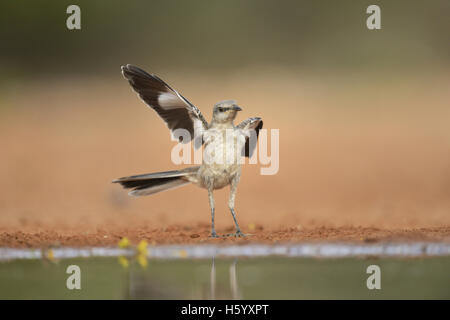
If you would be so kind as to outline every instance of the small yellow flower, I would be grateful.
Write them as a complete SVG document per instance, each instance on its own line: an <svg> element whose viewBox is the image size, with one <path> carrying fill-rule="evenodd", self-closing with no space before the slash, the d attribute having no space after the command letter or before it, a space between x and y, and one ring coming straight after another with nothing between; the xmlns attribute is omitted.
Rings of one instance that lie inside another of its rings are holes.
<svg viewBox="0 0 450 320"><path fill-rule="evenodd" d="M148 264L147 258L145 254L141 253L142 254L138 254L137 259L137 261L142 268L146 268Z"/></svg>
<svg viewBox="0 0 450 320"><path fill-rule="evenodd" d="M119 248L126 248L130 246L130 242L127 237L123 237L119 242L118 244Z"/></svg>
<svg viewBox="0 0 450 320"><path fill-rule="evenodd" d="M47 259L53 262L55 262L56 259L55 259L53 250L51 249L49 249L47 250L45 255Z"/></svg>
<svg viewBox="0 0 450 320"><path fill-rule="evenodd" d="M250 231L254 231L256 227L254 223L250 223L248 226L248 227Z"/></svg>
<svg viewBox="0 0 450 320"><path fill-rule="evenodd" d="M145 254L143 255L147 254L147 248L148 244L146 240L141 240L138 245L137 248L138 253L141 254Z"/></svg>
<svg viewBox="0 0 450 320"><path fill-rule="evenodd" d="M124 256L119 256L118 259L119 264L123 267L128 269L129 263L128 259Z"/></svg>

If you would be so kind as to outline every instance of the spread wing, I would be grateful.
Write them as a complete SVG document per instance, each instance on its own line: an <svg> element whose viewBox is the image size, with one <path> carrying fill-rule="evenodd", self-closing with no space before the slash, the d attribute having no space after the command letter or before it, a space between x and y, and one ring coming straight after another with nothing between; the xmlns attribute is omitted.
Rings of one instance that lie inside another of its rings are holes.
<svg viewBox="0 0 450 320"><path fill-rule="evenodd" d="M201 138L202 134L208 128L208 124L199 109L192 104L179 93L155 75L146 72L138 67L127 64L121 67L123 75L129 82L132 87L138 94L141 99L149 106L157 112L159 116L163 119L173 135L175 130L180 129L186 129L190 134L190 139L185 139L179 138L180 142L185 143L190 142L192 138Z"/></svg>
<svg viewBox="0 0 450 320"><path fill-rule="evenodd" d="M242 155L246 157L251 157L256 147L257 141L259 134L260 129L263 127L263 122L261 118L257 117L253 117L245 120L236 127L243 130L246 135L246 140L245 145L242 151Z"/></svg>

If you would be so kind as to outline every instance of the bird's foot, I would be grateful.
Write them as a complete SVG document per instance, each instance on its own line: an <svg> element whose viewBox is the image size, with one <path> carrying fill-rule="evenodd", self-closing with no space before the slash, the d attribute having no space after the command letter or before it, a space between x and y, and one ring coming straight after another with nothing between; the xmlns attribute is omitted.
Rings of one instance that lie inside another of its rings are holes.
<svg viewBox="0 0 450 320"><path fill-rule="evenodd" d="M215 231L212 231L211 236L210 234L209 238L219 238L219 237Z"/></svg>
<svg viewBox="0 0 450 320"><path fill-rule="evenodd" d="M249 235L247 234L245 234L240 231L242 230L237 230L235 233L227 234L226 237L245 237Z"/></svg>
<svg viewBox="0 0 450 320"><path fill-rule="evenodd" d="M233 235L236 237L244 237L247 235L243 233L242 234L241 230L237 230L235 234Z"/></svg>

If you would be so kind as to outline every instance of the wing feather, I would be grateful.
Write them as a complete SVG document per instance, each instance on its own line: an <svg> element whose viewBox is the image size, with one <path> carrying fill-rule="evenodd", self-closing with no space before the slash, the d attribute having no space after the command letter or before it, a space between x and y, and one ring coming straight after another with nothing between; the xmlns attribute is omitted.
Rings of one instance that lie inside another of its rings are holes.
<svg viewBox="0 0 450 320"><path fill-rule="evenodd" d="M186 143L190 142L193 137L201 137L204 131L208 129L208 124L199 109L191 103L180 94L161 79L155 75L149 73L135 66L127 64L121 68L124 76L129 82L132 87L143 101L154 110L163 119L173 135L175 130L180 129L184 129L188 131L191 139L182 140L179 142Z"/></svg>
<svg viewBox="0 0 450 320"><path fill-rule="evenodd" d="M242 155L250 158L255 150L260 129L263 127L263 122L261 118L257 117L253 117L247 119L240 123L237 127L245 132L246 136L246 141L242 151Z"/></svg>

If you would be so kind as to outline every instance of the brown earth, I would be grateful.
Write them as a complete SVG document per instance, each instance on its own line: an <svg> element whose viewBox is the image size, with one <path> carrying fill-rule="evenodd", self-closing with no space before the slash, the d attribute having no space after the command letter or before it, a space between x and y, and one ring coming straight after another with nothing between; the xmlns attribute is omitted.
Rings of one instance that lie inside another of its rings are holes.
<svg viewBox="0 0 450 320"><path fill-rule="evenodd" d="M128 236L133 243L144 238L151 243L198 243L336 241L366 242L403 240L450 241L450 174L449 77L410 81L373 82L355 81L306 81L287 74L256 81L244 74L232 81L228 79L205 81L163 76L209 116L211 103L227 98L235 98L243 108L238 121L250 116L264 117L265 128L280 129L279 173L272 175L260 175L260 168L267 165L245 165L238 191L236 210L243 231L254 235L243 239L208 239L210 217L206 191L190 186L144 198L131 198L118 186L110 183L112 179L127 175L179 168L169 160L173 144L162 121L142 104L120 77L111 81L95 80L75 80L43 81L39 84L24 84L4 89L0 103L0 144L1 148L0 185L0 247L80 246L115 245L121 237ZM217 191L216 225L219 233L231 232L234 226L226 204L228 190Z"/></svg>
<svg viewBox="0 0 450 320"><path fill-rule="evenodd" d="M337 228L328 227L290 228L280 228L272 230L266 230L260 225L256 225L256 230L252 228L243 228L250 231L245 238L237 238L233 236L226 236L235 230L229 227L223 237L215 239L209 238L209 225L201 224L192 227L188 226L171 225L166 228L133 227L121 228L106 226L102 229L98 228L96 232L84 232L79 228L73 228L55 231L50 230L26 232L22 231L4 232L0 234L0 242L3 247L21 247L30 248L34 247L85 246L116 246L122 237L127 237L135 246L140 240L145 240L152 245L161 244L228 244L237 243L241 244L252 243L267 243L271 244L280 243L311 242L330 242L373 243L383 241L401 241L405 242L415 241L446 242L450 241L450 227L395 229L391 230L387 229L345 226Z"/></svg>

